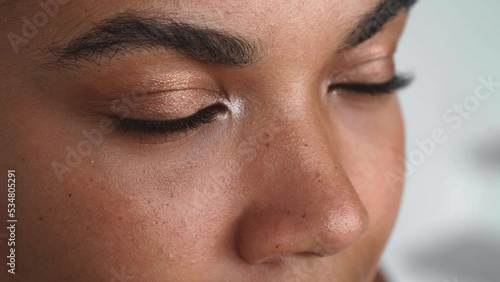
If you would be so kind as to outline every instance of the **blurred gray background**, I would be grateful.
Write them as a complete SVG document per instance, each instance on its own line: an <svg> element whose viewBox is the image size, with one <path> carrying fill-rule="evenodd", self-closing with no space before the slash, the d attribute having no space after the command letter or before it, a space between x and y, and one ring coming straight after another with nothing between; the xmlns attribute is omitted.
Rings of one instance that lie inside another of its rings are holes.
<svg viewBox="0 0 500 282"><path fill-rule="evenodd" d="M395 230L384 255L382 264L392 282L500 282L500 86L496 86L489 98L482 100L474 98L476 88L481 84L479 77L486 79L491 76L495 82L500 82L500 0L469 1L461 0L442 0L436 1L422 0L415 6L397 55L398 67L400 71L415 73L416 80L410 88L400 93L407 126L407 159L415 164L415 170L407 178L401 212ZM438 144L422 158L423 150L418 147L418 142L432 137L432 131L439 128L448 136L444 143ZM467 104L461 115L454 106Z"/></svg>

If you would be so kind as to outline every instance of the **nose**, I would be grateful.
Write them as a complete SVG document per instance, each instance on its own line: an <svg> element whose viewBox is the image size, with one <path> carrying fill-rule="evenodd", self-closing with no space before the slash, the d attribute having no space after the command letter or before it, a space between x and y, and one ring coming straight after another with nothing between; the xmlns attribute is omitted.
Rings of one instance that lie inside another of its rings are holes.
<svg viewBox="0 0 500 282"><path fill-rule="evenodd" d="M366 228L368 220L367 212L335 152L335 145L327 134L314 130L311 121L303 120L291 123L281 122L274 138L259 150L267 150L266 152L260 151L252 166L245 170L247 183L252 183L252 201L246 206L238 224L237 246L240 257L252 264L263 263L288 256L330 256L338 253L356 241Z"/></svg>

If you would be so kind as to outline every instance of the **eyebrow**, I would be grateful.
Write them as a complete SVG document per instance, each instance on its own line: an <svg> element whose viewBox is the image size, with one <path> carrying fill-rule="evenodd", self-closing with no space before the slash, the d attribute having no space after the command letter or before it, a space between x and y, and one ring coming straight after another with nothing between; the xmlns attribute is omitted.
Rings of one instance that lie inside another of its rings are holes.
<svg viewBox="0 0 500 282"><path fill-rule="evenodd" d="M345 51L357 46L371 38L382 30L384 26L403 11L408 11L418 0L385 0L377 6L374 11L371 12L364 16L349 35L344 44L341 44L340 51Z"/></svg>
<svg viewBox="0 0 500 282"><path fill-rule="evenodd" d="M256 60L259 53L259 49L256 43L242 37L222 31L201 27L171 19L145 18L129 13L123 13L113 18L103 21L87 33L72 40L66 45L62 47L51 47L47 50L54 56L50 64L66 68L73 66L78 66L81 61L98 63L103 56L111 58L117 54L130 52L136 49L151 49L164 48L168 50L174 50L190 58L211 65L236 66L244 66L250 64Z"/></svg>

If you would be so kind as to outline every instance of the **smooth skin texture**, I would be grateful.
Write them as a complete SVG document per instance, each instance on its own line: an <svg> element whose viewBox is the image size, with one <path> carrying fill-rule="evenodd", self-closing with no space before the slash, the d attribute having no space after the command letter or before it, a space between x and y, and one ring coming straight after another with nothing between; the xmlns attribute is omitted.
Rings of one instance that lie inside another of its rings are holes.
<svg viewBox="0 0 500 282"><path fill-rule="evenodd" d="M0 167L3 180L8 169L17 169L17 264L15 276L8 274L3 262L0 281L346 281L376 281L380 257L395 222L402 191L402 181L396 177L403 170L404 132L398 99L394 93L374 96L341 90L328 91L330 83L383 83L394 75L393 56L407 16L404 10L386 24L379 33L354 48L341 50L356 24L383 2L379 0L251 1L160 1L142 0L70 1L59 8L28 42L19 43L17 55L7 35L10 31L22 35L23 17L30 19L41 9L36 1L7 1L0 6L0 20L2 35L0 42L0 118L3 132L0 138ZM98 25L123 13L143 18L168 19L230 34L255 47L251 62L227 65L196 59L181 51L161 47L133 48L110 55L88 53L77 61L70 56L58 61L56 50L94 29ZM152 134L116 128L117 105L125 106L128 111L120 111L121 117L145 120L167 120L187 117L215 103L224 105L211 122L180 133ZM7 247L2 241L1 254L4 263ZM5 203L7 189L0 189L1 199ZM6 218L6 210L2 204L2 218ZM85 132L95 132L93 140Z"/></svg>

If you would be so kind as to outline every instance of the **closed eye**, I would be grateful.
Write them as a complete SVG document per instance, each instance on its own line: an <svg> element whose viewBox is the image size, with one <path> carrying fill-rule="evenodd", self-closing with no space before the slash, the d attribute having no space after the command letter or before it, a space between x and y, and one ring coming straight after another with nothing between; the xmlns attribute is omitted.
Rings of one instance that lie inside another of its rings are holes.
<svg viewBox="0 0 500 282"><path fill-rule="evenodd" d="M181 133L196 129L201 126L212 122L218 114L226 109L224 105L220 104L216 104L205 108L188 117L172 120L144 120L128 118L117 118L115 121L117 129L118 129L125 133L128 132L135 132L153 135L158 135L172 133Z"/></svg>
<svg viewBox="0 0 500 282"><path fill-rule="evenodd" d="M374 95L372 96L379 95L390 94L397 90L402 89L410 85L413 80L413 78L406 76L400 75L396 75L388 81L381 83L368 84L362 83L345 83L333 84L329 86L328 91L332 92L336 90L343 90L357 94L361 94Z"/></svg>

